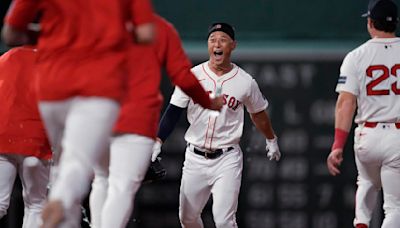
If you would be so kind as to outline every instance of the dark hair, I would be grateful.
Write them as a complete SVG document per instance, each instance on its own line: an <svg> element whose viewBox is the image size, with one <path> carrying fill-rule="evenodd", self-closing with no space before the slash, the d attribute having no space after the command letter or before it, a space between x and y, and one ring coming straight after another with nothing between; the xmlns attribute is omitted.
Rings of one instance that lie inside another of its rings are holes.
<svg viewBox="0 0 400 228"><path fill-rule="evenodd" d="M375 20L371 18L371 21L375 29L380 30L378 31L383 31L387 33L392 33L396 31L398 22L396 21L398 20L387 22L389 21L381 20Z"/></svg>

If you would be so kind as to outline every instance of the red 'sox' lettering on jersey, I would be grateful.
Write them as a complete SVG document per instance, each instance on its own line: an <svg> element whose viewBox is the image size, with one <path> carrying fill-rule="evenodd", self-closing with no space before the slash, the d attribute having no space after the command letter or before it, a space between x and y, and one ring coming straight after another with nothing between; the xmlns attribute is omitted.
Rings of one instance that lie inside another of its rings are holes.
<svg viewBox="0 0 400 228"><path fill-rule="evenodd" d="M229 108L235 111L237 111L236 110L242 102L241 102L233 96L229 96L228 94L222 94L223 99L223 103L224 107L226 104L228 107ZM212 94L212 91L206 91L208 95ZM197 103L192 100L194 104L198 104Z"/></svg>

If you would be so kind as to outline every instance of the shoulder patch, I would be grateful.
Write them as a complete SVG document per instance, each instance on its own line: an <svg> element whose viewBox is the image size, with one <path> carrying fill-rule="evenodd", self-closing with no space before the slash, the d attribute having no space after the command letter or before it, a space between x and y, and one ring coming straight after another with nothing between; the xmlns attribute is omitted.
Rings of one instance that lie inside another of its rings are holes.
<svg viewBox="0 0 400 228"><path fill-rule="evenodd" d="M346 82L347 76L339 76L338 83L339 84L345 84Z"/></svg>

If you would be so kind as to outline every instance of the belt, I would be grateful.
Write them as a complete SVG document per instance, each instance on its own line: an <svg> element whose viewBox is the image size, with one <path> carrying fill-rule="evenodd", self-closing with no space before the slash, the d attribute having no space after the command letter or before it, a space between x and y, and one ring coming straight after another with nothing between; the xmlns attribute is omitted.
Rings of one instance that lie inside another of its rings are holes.
<svg viewBox="0 0 400 228"><path fill-rule="evenodd" d="M364 127L371 128L375 128L378 124L378 122L365 122L364 125ZM400 123L398 122L396 123L394 123L396 128L399 129L400 129ZM392 124L390 123L382 123L385 124Z"/></svg>
<svg viewBox="0 0 400 228"><path fill-rule="evenodd" d="M213 151L206 152L202 151L199 149L195 147L193 147L193 151L195 154L203 156L208 159L215 159L219 157L225 152L227 152L234 149L234 147L230 147L225 149L217 149Z"/></svg>

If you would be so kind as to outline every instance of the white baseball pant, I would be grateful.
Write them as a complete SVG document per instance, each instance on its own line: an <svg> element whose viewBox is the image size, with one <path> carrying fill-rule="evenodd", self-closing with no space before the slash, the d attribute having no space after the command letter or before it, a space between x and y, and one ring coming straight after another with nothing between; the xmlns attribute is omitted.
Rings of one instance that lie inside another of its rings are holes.
<svg viewBox="0 0 400 228"><path fill-rule="evenodd" d="M233 228L237 227L236 218L236 214L238 203L238 197L240 190L243 165L243 159L242 152L239 146L235 146L233 150L227 152L215 159L208 159L203 156L195 154L188 146L186 150L180 190L180 197L179 216L181 224L183 228L203 228L203 223L201 219L201 213L211 194L213 199L212 211L216 228Z"/></svg>
<svg viewBox="0 0 400 228"><path fill-rule="evenodd" d="M65 218L59 227L80 227L80 209L79 205L83 198L86 194L93 174L93 166L103 155L109 146L109 141L112 129L119 111L119 104L115 101L111 99L99 97L76 97L61 101L47 102L41 101L39 107L51 144L53 148L62 148L62 153L60 158L57 177L50 191L49 200L56 201L61 201L64 208L64 216Z"/></svg>
<svg viewBox="0 0 400 228"><path fill-rule="evenodd" d="M16 176L18 174L22 184L23 190L24 209L23 228L38 228L41 223L41 218L40 216L47 197L47 186L49 179L49 172L50 168L49 161L43 161L33 157L28 157L20 155L10 154L0 154L0 219L7 214L7 210L9 206L11 194Z"/></svg>
<svg viewBox="0 0 400 228"><path fill-rule="evenodd" d="M92 228L101 228L101 212L105 201L107 196L108 185L109 167L109 157L110 153L108 152L104 154L103 159L100 159L99 163L94 165L94 178L92 182L90 195L89 196L89 201L91 225Z"/></svg>
<svg viewBox="0 0 400 228"><path fill-rule="evenodd" d="M140 186L150 164L151 160L152 150L154 143L154 139L136 134L126 134L114 137L111 144L110 161L107 197L104 203L101 216L101 227L125 228L134 207L135 196Z"/></svg>
<svg viewBox="0 0 400 228"><path fill-rule="evenodd" d="M400 222L400 188L399 183L395 180L400 180L400 129L396 128L395 124L391 123L379 123L375 128L370 128L362 126L358 126L355 131L355 142L354 146L356 159L356 163L358 171L358 189L356 195L356 213L355 224L360 223L364 223L368 225L370 220L373 208L376 202L377 195L376 191L382 187L383 190L385 218L381 228L395 228L399 226Z"/></svg>

